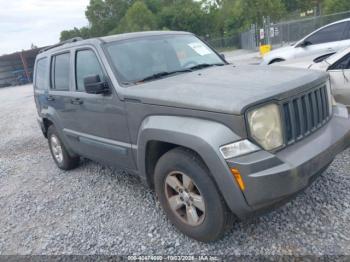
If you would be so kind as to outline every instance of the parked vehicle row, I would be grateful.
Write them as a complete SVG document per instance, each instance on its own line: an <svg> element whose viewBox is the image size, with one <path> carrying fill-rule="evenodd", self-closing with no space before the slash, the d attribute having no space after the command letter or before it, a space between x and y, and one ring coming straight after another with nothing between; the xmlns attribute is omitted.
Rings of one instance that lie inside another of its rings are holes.
<svg viewBox="0 0 350 262"><path fill-rule="evenodd" d="M271 51L268 55L264 56L262 64L265 65L269 65L274 63L286 61L297 58L313 55L316 57L327 53L336 52L345 48L350 47L350 18L349 18L325 26L308 35L293 45Z"/></svg>
<svg viewBox="0 0 350 262"><path fill-rule="evenodd" d="M272 65L299 68L311 70L316 70L326 72L329 74L332 91L336 102L345 105L350 111L350 19L345 19L325 26L317 30L291 46L274 50L263 58L262 65Z"/></svg>
<svg viewBox="0 0 350 262"><path fill-rule="evenodd" d="M350 130L349 116L333 100L329 79L327 73L286 67L236 66L229 64L218 54L194 35L186 32L145 32L111 36L86 40L75 39L43 51L38 55L35 68L34 91L39 123L46 138L54 160L60 169L69 170L78 166L81 156L137 174L154 190L168 218L181 232L197 240L207 242L220 238L234 218L245 219L283 203L310 185L332 162L336 155L349 146Z"/></svg>

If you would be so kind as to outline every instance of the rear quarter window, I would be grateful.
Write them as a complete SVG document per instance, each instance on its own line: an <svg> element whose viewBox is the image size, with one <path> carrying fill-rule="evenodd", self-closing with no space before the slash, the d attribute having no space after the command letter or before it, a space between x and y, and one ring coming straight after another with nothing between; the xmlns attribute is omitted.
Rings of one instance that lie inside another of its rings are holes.
<svg viewBox="0 0 350 262"><path fill-rule="evenodd" d="M47 73L48 69L47 68L48 59L47 58L43 58L39 60L38 60L36 65L35 84L35 88L40 90L44 90L48 89L47 86L47 81L48 77Z"/></svg>

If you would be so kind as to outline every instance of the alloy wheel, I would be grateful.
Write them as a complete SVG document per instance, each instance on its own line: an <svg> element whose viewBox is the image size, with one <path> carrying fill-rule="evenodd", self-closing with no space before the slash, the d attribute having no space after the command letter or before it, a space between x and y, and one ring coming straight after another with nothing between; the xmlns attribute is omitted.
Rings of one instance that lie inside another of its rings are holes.
<svg viewBox="0 0 350 262"><path fill-rule="evenodd" d="M54 135L52 135L50 139L51 146L54 158L58 161L56 162L62 163L63 159L63 153L61 144L58 138Z"/></svg>
<svg viewBox="0 0 350 262"><path fill-rule="evenodd" d="M165 180L165 194L170 208L175 215L182 221L186 224L192 226L199 226L204 220L206 213L206 207L204 199L198 188L192 179L184 173L176 171L168 174Z"/></svg>

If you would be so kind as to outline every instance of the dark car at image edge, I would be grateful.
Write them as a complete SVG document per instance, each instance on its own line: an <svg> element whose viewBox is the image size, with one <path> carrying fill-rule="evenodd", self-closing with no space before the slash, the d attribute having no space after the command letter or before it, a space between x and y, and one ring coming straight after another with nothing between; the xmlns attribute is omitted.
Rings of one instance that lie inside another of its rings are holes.
<svg viewBox="0 0 350 262"><path fill-rule="evenodd" d="M305 188L330 165L336 155L348 147L350 135L350 121L342 106L333 102L327 75L319 72L284 68L274 68L259 66L236 66L229 64L209 46L191 33L163 31L124 34L85 40L75 39L45 50L38 55L35 66L34 90L40 126L48 142L54 160L60 169L69 170L78 166L80 156L139 175L155 192L169 220L183 233L197 240L207 242L220 238L234 218L244 219L284 202Z"/></svg>

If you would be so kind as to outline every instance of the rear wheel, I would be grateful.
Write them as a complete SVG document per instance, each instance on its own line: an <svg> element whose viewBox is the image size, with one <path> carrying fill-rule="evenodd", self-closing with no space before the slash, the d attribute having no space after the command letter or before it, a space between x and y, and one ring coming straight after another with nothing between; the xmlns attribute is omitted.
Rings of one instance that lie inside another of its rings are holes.
<svg viewBox="0 0 350 262"><path fill-rule="evenodd" d="M80 158L77 156L73 156L69 155L69 154L58 134L57 131L53 125L51 125L48 129L47 135L48 139L49 146L51 154L56 164L60 169L65 170L70 170L76 168L79 164Z"/></svg>
<svg viewBox="0 0 350 262"><path fill-rule="evenodd" d="M211 178L209 171L200 158L194 153L188 150L181 148L177 148L170 151L161 157L156 165L155 174L155 189L160 202L169 220L182 232L190 237L200 241L207 242L219 239L223 234L230 223L232 216Z"/></svg>

